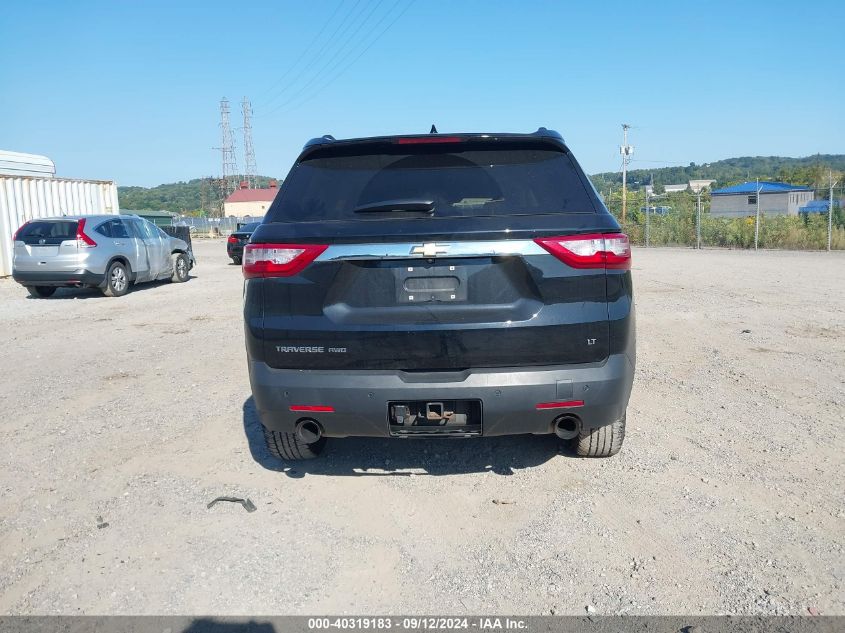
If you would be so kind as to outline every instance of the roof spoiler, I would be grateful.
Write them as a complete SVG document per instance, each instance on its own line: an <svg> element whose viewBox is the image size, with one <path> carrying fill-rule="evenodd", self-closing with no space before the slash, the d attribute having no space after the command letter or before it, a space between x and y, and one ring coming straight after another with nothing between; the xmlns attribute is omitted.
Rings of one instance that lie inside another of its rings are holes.
<svg viewBox="0 0 845 633"><path fill-rule="evenodd" d="M320 137L312 138L304 145L303 150L316 146L330 144L338 141L338 139L329 134L327 134ZM560 133L554 130L551 130L544 127L540 127L536 131L529 134L531 136L556 139L563 143L564 139ZM433 125L431 134L438 133Z"/></svg>

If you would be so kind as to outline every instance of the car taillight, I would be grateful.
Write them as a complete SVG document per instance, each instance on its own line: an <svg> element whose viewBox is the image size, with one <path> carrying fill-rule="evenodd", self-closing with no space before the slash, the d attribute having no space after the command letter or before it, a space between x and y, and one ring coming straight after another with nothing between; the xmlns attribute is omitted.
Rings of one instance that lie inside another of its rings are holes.
<svg viewBox="0 0 845 633"><path fill-rule="evenodd" d="M96 247L97 243L86 234L84 230L86 219L82 219L78 220L76 236L78 247L87 248Z"/></svg>
<svg viewBox="0 0 845 633"><path fill-rule="evenodd" d="M227 238L227 242L230 243L234 243L232 244L238 243L238 238L233 235L231 235Z"/></svg>
<svg viewBox="0 0 845 633"><path fill-rule="evenodd" d="M30 223L27 221L17 229L13 235L12 242L13 240L13 242L18 240L18 236L23 229Z"/></svg>
<svg viewBox="0 0 845 633"><path fill-rule="evenodd" d="M631 253L629 240L626 234L616 233L614 234L592 234L545 238L536 238L534 241L559 259L573 268L587 269L592 268L621 269L630 269L631 263Z"/></svg>
<svg viewBox="0 0 845 633"><path fill-rule="evenodd" d="M245 246L243 257L243 273L245 278L266 277L284 277L296 275L303 270L322 253L327 249L329 245L301 244L249 244Z"/></svg>

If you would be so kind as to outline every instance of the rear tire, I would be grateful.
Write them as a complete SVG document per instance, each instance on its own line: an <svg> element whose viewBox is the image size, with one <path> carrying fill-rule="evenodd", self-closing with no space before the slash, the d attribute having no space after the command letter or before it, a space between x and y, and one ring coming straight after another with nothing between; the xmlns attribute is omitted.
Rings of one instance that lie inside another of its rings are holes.
<svg viewBox="0 0 845 633"><path fill-rule="evenodd" d="M241 265L242 261L241 257L237 256L234 256L231 258L233 263L236 265Z"/></svg>
<svg viewBox="0 0 845 633"><path fill-rule="evenodd" d="M609 457L617 454L620 450L624 441L626 416L624 414L621 419L611 424L597 428L580 430L577 440L577 455L585 457Z"/></svg>
<svg viewBox="0 0 845 633"><path fill-rule="evenodd" d="M190 268L187 256L183 253L178 253L173 256L173 271L171 281L175 283L181 283L187 281L189 274L189 270Z"/></svg>
<svg viewBox="0 0 845 633"><path fill-rule="evenodd" d="M52 296L56 292L57 288L49 286L28 286L27 289L31 297L36 298L47 298Z"/></svg>
<svg viewBox="0 0 845 633"><path fill-rule="evenodd" d="M129 275L127 269L123 263L116 261L111 264L106 274L106 285L102 290L104 295L110 297L117 297L125 295L129 289Z"/></svg>
<svg viewBox="0 0 845 633"><path fill-rule="evenodd" d="M298 439L295 433L276 432L262 426L266 445L271 455L276 458L286 461L297 461L317 458L326 445L326 438L322 437L316 442L309 444L305 443Z"/></svg>

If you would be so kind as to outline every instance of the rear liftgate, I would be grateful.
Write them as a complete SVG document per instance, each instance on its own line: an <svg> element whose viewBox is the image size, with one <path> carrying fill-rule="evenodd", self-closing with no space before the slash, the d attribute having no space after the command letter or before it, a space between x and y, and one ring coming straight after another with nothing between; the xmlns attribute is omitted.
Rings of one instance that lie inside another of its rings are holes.
<svg viewBox="0 0 845 633"><path fill-rule="evenodd" d="M437 402L416 401L388 403L388 414L390 435L397 437L424 437L439 436L462 437L480 436L482 432L482 409L480 400L446 400Z"/></svg>

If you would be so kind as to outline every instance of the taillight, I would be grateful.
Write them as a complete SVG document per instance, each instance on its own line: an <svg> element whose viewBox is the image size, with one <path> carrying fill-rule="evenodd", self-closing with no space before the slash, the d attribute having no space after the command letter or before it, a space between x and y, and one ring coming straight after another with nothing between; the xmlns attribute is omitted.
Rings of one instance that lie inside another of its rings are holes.
<svg viewBox="0 0 845 633"><path fill-rule="evenodd" d="M284 277L296 275L303 270L322 253L327 249L328 245L300 244L249 244L245 246L243 257L243 273L245 278L266 277Z"/></svg>
<svg viewBox="0 0 845 633"><path fill-rule="evenodd" d="M616 233L614 234L593 234L546 238L536 238L534 241L559 259L573 268L587 269L592 268L623 269L630 269L631 263L631 253L629 240L626 234Z"/></svg>
<svg viewBox="0 0 845 633"><path fill-rule="evenodd" d="M13 236L12 240L13 242L18 240L18 236L23 229L30 223L27 221L16 230Z"/></svg>
<svg viewBox="0 0 845 633"><path fill-rule="evenodd" d="M97 243L87 235L84 231L86 220L83 218L78 220L76 236L78 247L87 248L96 247Z"/></svg>
<svg viewBox="0 0 845 633"><path fill-rule="evenodd" d="M227 242L235 244L238 243L238 238L233 235L231 235L227 238Z"/></svg>

